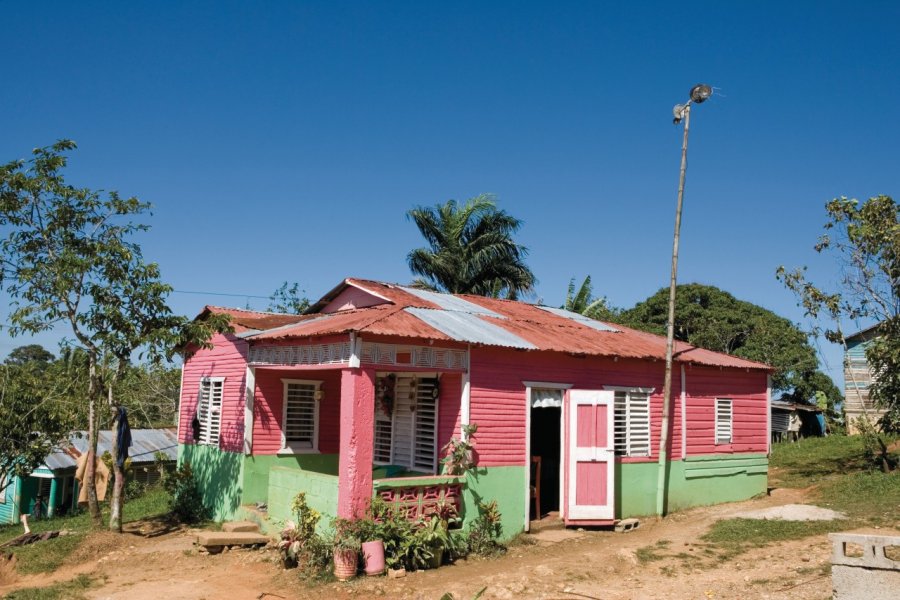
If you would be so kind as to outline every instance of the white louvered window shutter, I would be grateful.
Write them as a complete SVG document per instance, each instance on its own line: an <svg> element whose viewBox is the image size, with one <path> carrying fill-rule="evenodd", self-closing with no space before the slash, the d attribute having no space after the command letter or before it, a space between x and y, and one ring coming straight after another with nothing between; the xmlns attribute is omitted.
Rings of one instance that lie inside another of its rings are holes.
<svg viewBox="0 0 900 600"><path fill-rule="evenodd" d="M286 449L303 450L317 450L318 426L318 401L320 382L314 381L284 380L284 397L282 439L282 447Z"/></svg>
<svg viewBox="0 0 900 600"><path fill-rule="evenodd" d="M642 457L650 456L650 416L649 393L637 390L616 390L615 395L615 411L614 430L615 452L619 456Z"/></svg>
<svg viewBox="0 0 900 600"><path fill-rule="evenodd" d="M200 425L198 444L219 447L222 415L224 378L203 378L200 385L200 396L198 404L198 418Z"/></svg>
<svg viewBox="0 0 900 600"><path fill-rule="evenodd" d="M438 379L423 379L418 382L416 393L417 406L414 414L415 418L414 439L414 454L413 467L418 470L435 473L437 468L437 457L436 446L437 440L438 394Z"/></svg>
<svg viewBox="0 0 900 600"><path fill-rule="evenodd" d="M397 376L394 388L393 411L390 419L376 406L373 461L380 464L391 464L429 473L437 473L437 458L438 380L434 378L418 378L411 376Z"/></svg>
<svg viewBox="0 0 900 600"><path fill-rule="evenodd" d="M732 443L733 431L733 407L731 399L716 399L715 412L715 444L728 444Z"/></svg>

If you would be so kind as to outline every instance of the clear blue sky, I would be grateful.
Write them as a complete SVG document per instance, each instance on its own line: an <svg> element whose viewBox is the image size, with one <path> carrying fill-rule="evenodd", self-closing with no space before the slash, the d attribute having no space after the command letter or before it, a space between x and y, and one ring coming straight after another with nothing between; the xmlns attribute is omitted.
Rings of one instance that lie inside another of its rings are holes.
<svg viewBox="0 0 900 600"><path fill-rule="evenodd" d="M519 240L528 246L540 300L559 306L571 277L593 276L596 292L619 306L630 306L667 284L682 129L671 124L671 110L698 81L716 85L717 96L693 112L679 281L713 284L800 322L794 298L773 278L776 266L809 264L815 278L835 280L837 269L815 257L812 247L825 219L824 203L835 196L900 195L900 36L900 4L893 2L660 2L519 2L0 3L3 70L0 161L26 157L32 148L65 137L79 142L68 173L75 184L120 191L154 203L153 230L141 238L147 258L160 262L164 276L176 289L268 296L283 280L298 281L314 299L348 275L407 283L406 253L421 241L405 214L410 207L494 192L502 207L525 221ZM244 306L246 298L175 294L171 302L178 311L193 315L206 303ZM825 360L840 384L840 353L826 348ZM0 335L0 357L23 342Z"/></svg>

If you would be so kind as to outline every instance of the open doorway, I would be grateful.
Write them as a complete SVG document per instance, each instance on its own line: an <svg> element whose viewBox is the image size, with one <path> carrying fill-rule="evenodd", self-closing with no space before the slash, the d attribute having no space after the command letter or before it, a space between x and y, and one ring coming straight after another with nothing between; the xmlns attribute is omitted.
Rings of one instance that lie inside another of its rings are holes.
<svg viewBox="0 0 900 600"><path fill-rule="evenodd" d="M550 515L558 515L560 507L561 445L561 426L563 389L541 388L532 388L530 395L530 466L531 470L530 481L530 520L539 520Z"/></svg>

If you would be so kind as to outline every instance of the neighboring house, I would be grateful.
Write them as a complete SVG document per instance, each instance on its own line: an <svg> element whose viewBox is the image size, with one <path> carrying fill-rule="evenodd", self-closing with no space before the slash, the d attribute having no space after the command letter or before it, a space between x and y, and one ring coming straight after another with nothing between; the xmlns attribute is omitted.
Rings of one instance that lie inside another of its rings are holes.
<svg viewBox="0 0 900 600"><path fill-rule="evenodd" d="M825 436L823 411L815 405L777 400L773 400L771 404L771 428L772 442L795 441L803 437Z"/></svg>
<svg viewBox="0 0 900 600"><path fill-rule="evenodd" d="M416 516L429 513L441 501L455 504L466 522L476 517L478 501L497 500L506 537L529 528L533 457L541 460L541 512L555 512L569 525L613 524L614 519L655 513L666 340L662 337L593 320L559 309L476 296L443 294L359 279L347 279L300 316L264 313L207 306L197 318L224 312L231 315L235 333L215 336L212 348L186 352L180 408L179 460L189 462L216 519L258 518L271 528L289 517L294 494L304 490L310 505L326 517L359 515L376 495ZM749 498L767 490L769 366L679 343L676 349L671 413L667 505L670 510ZM468 423L478 424L474 445L477 467L464 476L441 475L441 448ZM259 518L252 506L267 503L268 518Z"/></svg>
<svg viewBox="0 0 900 600"><path fill-rule="evenodd" d="M87 431L79 431L71 433L68 443L47 456L43 465L33 471L29 477L15 478L5 490L0 492L0 523L17 523L21 514L34 514L36 505L40 499L40 512L44 517L65 514L77 508L78 484L74 477L78 458L88 451ZM177 438L175 428L157 429L131 429L132 445L129 449L130 468L126 476L127 481L135 480L147 484L155 483L160 477L159 465L155 463L157 452L165 454L167 464L174 466L177 456ZM98 443L98 456L112 449L111 431L100 431Z"/></svg>
<svg viewBox="0 0 900 600"><path fill-rule="evenodd" d="M873 400L869 396L869 390L872 379L872 374L866 356L866 350L873 340L878 337L878 325L875 325L845 338L846 344L844 367L845 389L845 397L844 410L848 433L852 434L859 433L856 423L858 418L865 417L874 424L884 415L885 411L876 407Z"/></svg>

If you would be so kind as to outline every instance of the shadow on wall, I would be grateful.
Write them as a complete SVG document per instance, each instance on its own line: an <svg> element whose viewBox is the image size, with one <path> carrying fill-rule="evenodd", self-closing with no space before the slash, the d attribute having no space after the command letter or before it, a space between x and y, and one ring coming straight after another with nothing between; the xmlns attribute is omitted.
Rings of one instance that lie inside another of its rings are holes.
<svg viewBox="0 0 900 600"><path fill-rule="evenodd" d="M223 451L212 447L197 445L184 445L179 462L189 462L203 498L204 505L210 510L213 520L220 521L233 518L241 503L242 490L241 479L243 454Z"/></svg>

